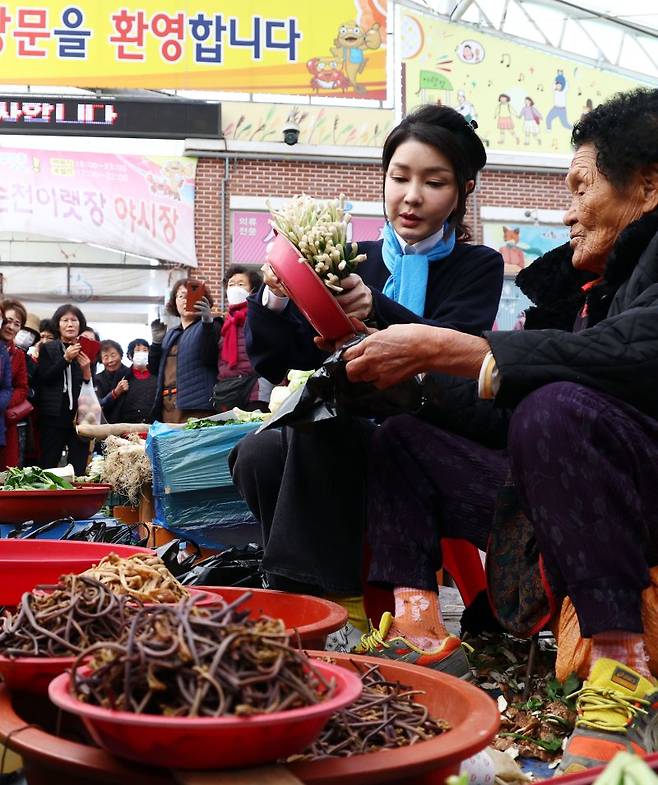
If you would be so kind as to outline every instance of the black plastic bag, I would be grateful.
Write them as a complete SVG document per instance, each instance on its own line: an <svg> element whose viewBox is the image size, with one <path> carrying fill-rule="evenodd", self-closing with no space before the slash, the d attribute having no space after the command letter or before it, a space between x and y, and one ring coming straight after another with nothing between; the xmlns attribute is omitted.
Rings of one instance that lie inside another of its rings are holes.
<svg viewBox="0 0 658 785"><path fill-rule="evenodd" d="M366 338L367 334L359 334L342 346L324 362L322 366L307 380L306 385L286 399L280 408L260 430L287 425L297 427L340 416L349 416L382 419L396 414L417 412L424 403L423 384L418 376L384 390L377 389L371 382L349 382L346 373L346 363L343 357L344 351Z"/></svg>
<svg viewBox="0 0 658 785"><path fill-rule="evenodd" d="M110 522L103 520L94 520L82 529L75 530L76 521L71 516L57 519L45 524L35 524L32 520L21 523L9 532L8 538L23 539L34 539L66 524L64 532L54 539L145 546L147 546L148 536L139 536L139 524L127 524L119 522Z"/></svg>
<svg viewBox="0 0 658 785"><path fill-rule="evenodd" d="M186 585L229 586L236 586L252 588L263 588L263 578L261 568L263 553L263 548L253 542L243 547L230 547L195 564L187 573L177 576L179 581Z"/></svg>
<svg viewBox="0 0 658 785"><path fill-rule="evenodd" d="M173 576L180 580L181 576L187 573L198 558L201 552L199 546L192 541L188 540L174 539L154 549L157 556L161 558L166 567ZM187 553L187 546L191 546L194 551L193 553ZM186 548L181 547L184 543Z"/></svg>

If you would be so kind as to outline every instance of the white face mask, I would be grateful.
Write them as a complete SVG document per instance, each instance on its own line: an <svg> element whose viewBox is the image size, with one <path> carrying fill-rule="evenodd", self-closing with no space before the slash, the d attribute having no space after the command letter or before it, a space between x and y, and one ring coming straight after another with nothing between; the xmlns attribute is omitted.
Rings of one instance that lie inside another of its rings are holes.
<svg viewBox="0 0 658 785"><path fill-rule="evenodd" d="M148 363L148 352L144 351L135 351L133 355L133 365L140 367L145 367Z"/></svg>
<svg viewBox="0 0 658 785"><path fill-rule="evenodd" d="M245 302L250 293L250 292L241 286L228 286L226 294L228 303L231 305L239 304Z"/></svg>

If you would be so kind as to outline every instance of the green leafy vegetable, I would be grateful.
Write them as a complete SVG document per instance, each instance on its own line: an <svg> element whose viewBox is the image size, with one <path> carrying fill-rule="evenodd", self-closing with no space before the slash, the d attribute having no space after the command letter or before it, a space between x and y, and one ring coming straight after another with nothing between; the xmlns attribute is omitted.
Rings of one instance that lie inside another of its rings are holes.
<svg viewBox="0 0 658 785"><path fill-rule="evenodd" d="M53 490L74 489L74 485L55 474L37 467L32 466L23 468L11 468L6 473L4 483L1 490Z"/></svg>

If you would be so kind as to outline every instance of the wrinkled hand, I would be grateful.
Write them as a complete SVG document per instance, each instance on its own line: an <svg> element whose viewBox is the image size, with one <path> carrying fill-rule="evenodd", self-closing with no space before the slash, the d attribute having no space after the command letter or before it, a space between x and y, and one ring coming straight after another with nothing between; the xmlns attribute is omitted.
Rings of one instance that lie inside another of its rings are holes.
<svg viewBox="0 0 658 785"><path fill-rule="evenodd" d="M393 325L384 330L375 332L356 345L346 350L344 357L347 361L346 371L349 380L356 382L372 382L378 389L384 389L412 377L419 372L429 370L432 341L429 332L437 329L423 325L407 324L405 325Z"/></svg>
<svg viewBox="0 0 658 785"><path fill-rule="evenodd" d="M261 267L264 282L273 293L280 297L288 297L288 294L283 285L272 269L268 262Z"/></svg>
<svg viewBox="0 0 658 785"><path fill-rule="evenodd" d="M336 296L336 301L348 317L354 317L360 320L366 320L372 311L373 303L373 298L372 293L368 286L364 283L360 276L353 273L340 281L344 291Z"/></svg>
<svg viewBox="0 0 658 785"><path fill-rule="evenodd" d="M152 342L158 344L162 343L166 333L167 328L165 323L158 319L157 319L150 323L151 331Z"/></svg>
<svg viewBox="0 0 658 785"><path fill-rule="evenodd" d="M77 355L77 361L82 371L83 379L88 382L91 378L91 363L90 359L83 351L79 351Z"/></svg>
<svg viewBox="0 0 658 785"><path fill-rule="evenodd" d="M76 343L68 346L64 353L64 357L66 362L70 363L74 361L78 356L81 352L81 345Z"/></svg>
<svg viewBox="0 0 658 785"><path fill-rule="evenodd" d="M119 397L127 392L129 388L129 384L126 378L119 381L119 382L113 390L115 397Z"/></svg>
<svg viewBox="0 0 658 785"><path fill-rule="evenodd" d="M210 304L207 298L204 296L197 301L194 305L194 310L196 315L200 315L203 322L207 323L211 323L213 319L211 308Z"/></svg>
<svg viewBox="0 0 658 785"><path fill-rule="evenodd" d="M486 339L450 329L421 324L397 324L373 334L345 352L347 377L352 381L370 381L381 390L410 378L418 373L435 371L464 378L477 379L483 360L490 348Z"/></svg>

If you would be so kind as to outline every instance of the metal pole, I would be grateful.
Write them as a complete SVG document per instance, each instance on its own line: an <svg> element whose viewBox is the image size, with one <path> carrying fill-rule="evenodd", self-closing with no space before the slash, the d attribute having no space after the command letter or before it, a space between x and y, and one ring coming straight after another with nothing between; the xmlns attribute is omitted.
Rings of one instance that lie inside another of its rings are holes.
<svg viewBox="0 0 658 785"><path fill-rule="evenodd" d="M220 256L220 308L223 312L225 308L225 294L223 285L226 269L226 189L229 178L230 170L229 157L224 157L224 176L221 182L220 193Z"/></svg>

